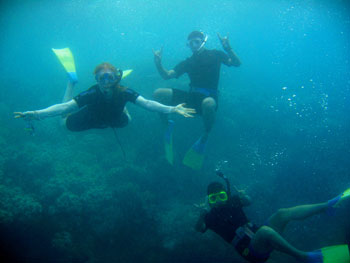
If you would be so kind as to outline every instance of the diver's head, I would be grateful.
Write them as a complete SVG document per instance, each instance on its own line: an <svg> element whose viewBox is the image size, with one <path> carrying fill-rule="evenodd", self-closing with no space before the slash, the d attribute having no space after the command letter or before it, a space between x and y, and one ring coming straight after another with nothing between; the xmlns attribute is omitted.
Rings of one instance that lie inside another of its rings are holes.
<svg viewBox="0 0 350 263"><path fill-rule="evenodd" d="M209 184L207 188L208 200L210 207L216 207L221 205L226 204L227 200L228 200L228 196L225 188L224 185L218 182L213 182Z"/></svg>
<svg viewBox="0 0 350 263"><path fill-rule="evenodd" d="M123 74L122 70L116 68L111 64L107 62L104 62L97 66L94 71L95 78L100 87L102 92L107 93L115 86L119 84L119 83L122 78L122 74Z"/></svg>
<svg viewBox="0 0 350 263"><path fill-rule="evenodd" d="M187 40L187 44L190 49L191 49L193 53L197 53L204 49L203 48L207 40L207 34L206 36L203 32L197 31L192 31L188 36Z"/></svg>

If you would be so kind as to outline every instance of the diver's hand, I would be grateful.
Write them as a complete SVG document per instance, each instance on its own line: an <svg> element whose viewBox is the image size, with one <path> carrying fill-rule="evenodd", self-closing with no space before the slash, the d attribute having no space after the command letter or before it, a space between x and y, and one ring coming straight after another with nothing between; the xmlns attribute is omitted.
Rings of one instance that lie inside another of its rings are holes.
<svg viewBox="0 0 350 263"><path fill-rule="evenodd" d="M28 111L24 112L14 112L14 118L24 118L26 120L40 120L39 115L37 111Z"/></svg>
<svg viewBox="0 0 350 263"><path fill-rule="evenodd" d="M199 210L201 218L202 217L206 214L209 212L208 211L206 203L200 203L198 204L193 204L193 206Z"/></svg>
<svg viewBox="0 0 350 263"><path fill-rule="evenodd" d="M241 190L237 189L238 194L242 196L246 196L247 195L246 190Z"/></svg>
<svg viewBox="0 0 350 263"><path fill-rule="evenodd" d="M160 50L156 50L152 49L152 51L154 55L154 59L156 63L160 64L162 59L163 48L162 46Z"/></svg>
<svg viewBox="0 0 350 263"><path fill-rule="evenodd" d="M193 204L194 207L198 209L206 209L206 203L201 203L197 204Z"/></svg>
<svg viewBox="0 0 350 263"><path fill-rule="evenodd" d="M246 192L245 190L240 190L236 189L238 193L238 195L240 199L243 206L248 206L252 203L251 198Z"/></svg>
<svg viewBox="0 0 350 263"><path fill-rule="evenodd" d="M184 107L185 103L177 105L174 109L175 112L185 117L195 117L191 114L195 114L196 113L195 109L190 108L186 108Z"/></svg>
<svg viewBox="0 0 350 263"><path fill-rule="evenodd" d="M223 37L218 33L217 34L217 35L222 45L224 50L227 52L228 52L232 49L230 45L228 35Z"/></svg>

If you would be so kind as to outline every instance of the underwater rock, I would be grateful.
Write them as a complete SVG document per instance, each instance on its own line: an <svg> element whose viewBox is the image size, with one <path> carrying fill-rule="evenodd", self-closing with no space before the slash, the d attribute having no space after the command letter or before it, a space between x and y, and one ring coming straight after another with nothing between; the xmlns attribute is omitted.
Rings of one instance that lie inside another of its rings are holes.
<svg viewBox="0 0 350 263"><path fill-rule="evenodd" d="M65 231L61 232L59 232L55 234L53 238L51 243L54 248L61 250L64 252L67 252L72 250L73 246L72 237L70 233Z"/></svg>
<svg viewBox="0 0 350 263"><path fill-rule="evenodd" d="M5 185L0 185L0 200L1 220L3 222L12 222L13 220L17 220L23 222L27 222L36 219L42 212L42 205L30 195L26 194L18 187L14 188L3 186Z"/></svg>
<svg viewBox="0 0 350 263"><path fill-rule="evenodd" d="M58 212L68 213L73 214L77 214L81 213L82 207L82 203L79 197L76 195L69 192L64 192L61 196L57 198L56 203L56 207Z"/></svg>
<svg viewBox="0 0 350 263"><path fill-rule="evenodd" d="M12 222L13 220L13 214L11 212L4 210L0 209L0 224L8 224Z"/></svg>
<svg viewBox="0 0 350 263"><path fill-rule="evenodd" d="M197 214L195 214L196 210L191 207L193 206L181 204L180 202L174 201L167 205L168 209L163 211L159 212L159 216L158 221L159 225L158 229L163 239L163 247L171 250L176 248L176 246L184 242L185 239L188 242L194 238L194 231L193 226L197 219Z"/></svg>

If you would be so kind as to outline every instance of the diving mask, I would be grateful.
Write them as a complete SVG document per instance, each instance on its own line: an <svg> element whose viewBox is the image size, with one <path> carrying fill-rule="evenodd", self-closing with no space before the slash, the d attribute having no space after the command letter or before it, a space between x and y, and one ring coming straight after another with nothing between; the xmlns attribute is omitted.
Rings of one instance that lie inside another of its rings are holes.
<svg viewBox="0 0 350 263"><path fill-rule="evenodd" d="M210 204L214 204L218 202L219 201L224 202L228 200L228 197L226 192L225 191L221 191L221 192L209 194L208 196L208 200Z"/></svg>
<svg viewBox="0 0 350 263"><path fill-rule="evenodd" d="M116 74L116 72L110 72L112 71L107 72L103 72L99 74L96 74L95 78L98 83L103 86L109 85L117 83L121 80L122 76L122 71L120 70L118 70Z"/></svg>
<svg viewBox="0 0 350 263"><path fill-rule="evenodd" d="M203 38L193 38L189 40L188 39L187 46L191 48L192 51L199 51L205 44L207 40L208 36L205 36L203 40Z"/></svg>

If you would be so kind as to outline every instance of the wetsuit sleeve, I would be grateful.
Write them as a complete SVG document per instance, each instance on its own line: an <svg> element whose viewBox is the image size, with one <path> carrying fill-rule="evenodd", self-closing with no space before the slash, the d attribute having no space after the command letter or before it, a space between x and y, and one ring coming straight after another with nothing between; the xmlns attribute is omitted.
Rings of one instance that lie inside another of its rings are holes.
<svg viewBox="0 0 350 263"><path fill-rule="evenodd" d="M174 70L176 74L176 78L178 78L185 73L189 72L188 71L188 60L185 60L181 62L175 66L173 70Z"/></svg>
<svg viewBox="0 0 350 263"><path fill-rule="evenodd" d="M87 105L92 104L96 99L97 93L96 89L92 88L91 88L87 90L83 92L82 92L73 98L76 102L79 108L80 108Z"/></svg>
<svg viewBox="0 0 350 263"><path fill-rule="evenodd" d="M207 223L206 223L208 212L201 211L201 213L199 219L198 219L196 224L195 227L196 231L203 233L208 229Z"/></svg>
<svg viewBox="0 0 350 263"><path fill-rule="evenodd" d="M130 102L135 103L137 98L140 96L137 92L131 89L127 88L124 92L125 100Z"/></svg>
<svg viewBox="0 0 350 263"><path fill-rule="evenodd" d="M219 50L215 50L216 54L216 56L219 62L225 64L225 65L229 65L229 56L224 52Z"/></svg>

